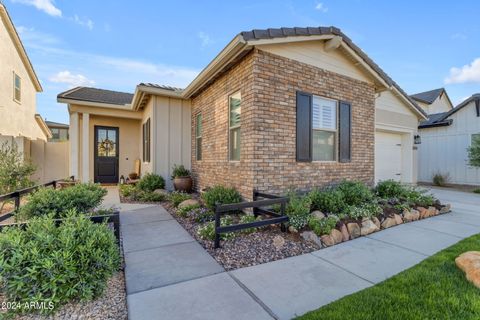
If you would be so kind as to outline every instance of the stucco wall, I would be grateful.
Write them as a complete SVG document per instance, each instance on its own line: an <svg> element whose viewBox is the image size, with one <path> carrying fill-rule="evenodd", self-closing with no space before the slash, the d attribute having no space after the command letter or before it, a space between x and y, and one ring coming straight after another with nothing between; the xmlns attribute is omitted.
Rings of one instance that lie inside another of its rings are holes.
<svg viewBox="0 0 480 320"><path fill-rule="evenodd" d="M35 140L30 142L31 158L32 162L36 165L37 169L33 177L38 183L45 183L54 180L62 179L68 177L69 171L69 159L70 153L68 141L60 142L45 142L41 140Z"/></svg>
<svg viewBox="0 0 480 320"><path fill-rule="evenodd" d="M27 71L11 38L6 28L6 22L0 18L0 111L0 119L2 119L2 124L0 127L0 135L23 136L33 139L42 139L46 140L46 136L42 131L35 119L36 107L36 91ZM17 102L13 99L14 87L14 72L21 77L21 102Z"/></svg>

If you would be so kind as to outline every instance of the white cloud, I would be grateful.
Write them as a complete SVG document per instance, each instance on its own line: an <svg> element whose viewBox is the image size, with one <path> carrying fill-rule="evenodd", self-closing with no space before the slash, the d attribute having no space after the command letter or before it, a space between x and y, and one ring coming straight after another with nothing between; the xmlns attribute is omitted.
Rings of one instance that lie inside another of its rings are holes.
<svg viewBox="0 0 480 320"><path fill-rule="evenodd" d="M66 84L71 88L78 86L90 86L95 84L95 81L89 79L83 75L81 74L72 74L70 71L66 70L65 71L61 71L49 78L50 81L56 83L61 83Z"/></svg>
<svg viewBox="0 0 480 320"><path fill-rule="evenodd" d="M213 43L213 41L209 35L202 31L198 33L198 37L201 41L201 46L204 47L205 47Z"/></svg>
<svg viewBox="0 0 480 320"><path fill-rule="evenodd" d="M54 0L12 0L12 2L15 2L33 6L39 10L40 10L52 16L57 16L61 18L62 14L61 10L57 8L54 4Z"/></svg>
<svg viewBox="0 0 480 320"><path fill-rule="evenodd" d="M324 13L328 11L328 8L326 7L325 6L323 3L320 2L316 4L315 9L319 11L324 12Z"/></svg>
<svg viewBox="0 0 480 320"><path fill-rule="evenodd" d="M453 67L450 70L450 75L444 80L445 84L460 83L480 83L480 58L476 58L471 64L465 65L461 68Z"/></svg>
<svg viewBox="0 0 480 320"><path fill-rule="evenodd" d="M33 43L31 42L48 45L60 43L60 40L53 35L46 33L41 32L32 27L19 26L15 28L18 32L23 42Z"/></svg>
<svg viewBox="0 0 480 320"><path fill-rule="evenodd" d="M462 33L456 33L451 35L451 39L456 40L465 40L467 39L467 35L466 35Z"/></svg>
<svg viewBox="0 0 480 320"><path fill-rule="evenodd" d="M75 14L73 18L73 21L77 24L81 26L85 27L90 30L93 30L94 24L94 22L90 19L88 18L82 19L77 15Z"/></svg>

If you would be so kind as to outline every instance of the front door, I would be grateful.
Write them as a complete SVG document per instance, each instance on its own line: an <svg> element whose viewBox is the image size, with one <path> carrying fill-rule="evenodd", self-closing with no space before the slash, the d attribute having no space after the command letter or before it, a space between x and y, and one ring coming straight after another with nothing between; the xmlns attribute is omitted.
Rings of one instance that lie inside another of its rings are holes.
<svg viewBox="0 0 480 320"><path fill-rule="evenodd" d="M94 143L94 182L105 183L118 183L119 179L118 171L119 165L119 128L115 127L95 126Z"/></svg>

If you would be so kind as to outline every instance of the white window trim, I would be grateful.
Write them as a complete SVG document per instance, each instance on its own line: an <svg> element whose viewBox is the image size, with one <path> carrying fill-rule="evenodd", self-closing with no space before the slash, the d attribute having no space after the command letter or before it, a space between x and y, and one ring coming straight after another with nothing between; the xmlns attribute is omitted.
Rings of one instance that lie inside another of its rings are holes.
<svg viewBox="0 0 480 320"><path fill-rule="evenodd" d="M230 134L233 129L235 129L240 128L240 133L241 135L241 125L242 119L241 117L240 124L232 127L230 125L230 118L231 112L230 108L231 106L230 102L232 97L238 94L240 95L240 102L242 105L242 98L241 91L239 90L234 92L228 96L228 148L227 146L228 158L229 162L240 162L241 158L241 148L240 151L240 159L236 160L237 159L231 159L230 140L231 134ZM240 115L243 114L241 110ZM240 146L241 144L241 139L240 141Z"/></svg>
<svg viewBox="0 0 480 320"><path fill-rule="evenodd" d="M312 162L319 163L338 163L338 156L339 158L338 151L339 144L338 141L338 125L339 117L338 119L339 113L339 101L334 99L328 98L321 96L316 95L312 95L312 104L314 97L335 102L335 114L336 112L335 125L336 129L335 130L328 128L314 129L313 126L313 122L312 124L312 134L314 130L315 131L319 131L334 132L335 134L334 139L335 137L334 148L335 146L334 153L334 159L332 160L313 160L313 136L312 139ZM313 121L313 117L312 120Z"/></svg>
<svg viewBox="0 0 480 320"><path fill-rule="evenodd" d="M18 103L21 104L22 96L22 89L21 91L22 85L22 79L14 70L13 72L13 100ZM16 80L17 76L20 82L20 85L18 89L20 97L21 98L17 100L16 97L16 88L17 90L16 84Z"/></svg>
<svg viewBox="0 0 480 320"><path fill-rule="evenodd" d="M202 139L203 123L203 116L201 112L197 114L195 118L196 119L195 134L195 159L198 163L199 162L203 160L203 147L201 151L202 153L200 159L198 159L198 139ZM197 131L198 129L198 120L200 116L202 129L199 136Z"/></svg>

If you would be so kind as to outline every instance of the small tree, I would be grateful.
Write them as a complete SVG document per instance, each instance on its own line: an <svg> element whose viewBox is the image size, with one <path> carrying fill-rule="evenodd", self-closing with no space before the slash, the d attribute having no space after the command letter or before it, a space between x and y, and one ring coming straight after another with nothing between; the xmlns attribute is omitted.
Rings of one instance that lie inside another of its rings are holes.
<svg viewBox="0 0 480 320"><path fill-rule="evenodd" d="M472 143L470 147L467 149L469 162L469 165L475 167L480 167L480 138L475 138L477 139L472 139Z"/></svg>
<svg viewBox="0 0 480 320"><path fill-rule="evenodd" d="M0 149L0 195L3 194L12 192L16 190L28 187L33 185L33 181L31 181L31 175L35 172L36 168L30 161L23 159L23 153L19 151L16 143L13 141L3 143Z"/></svg>

